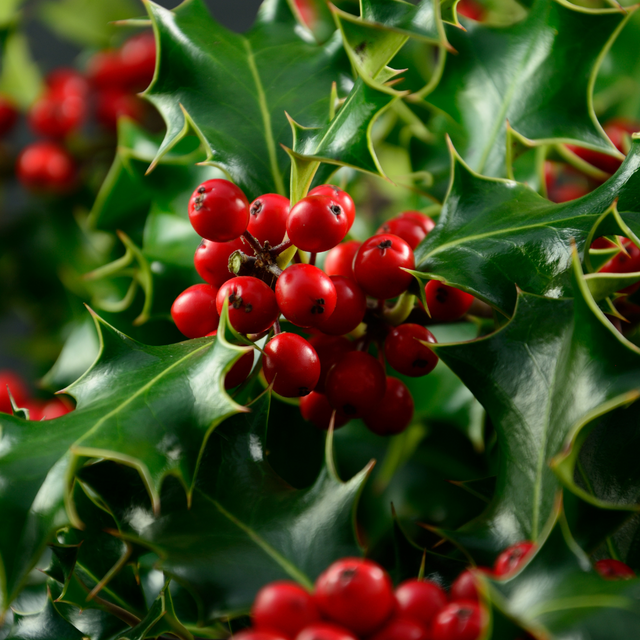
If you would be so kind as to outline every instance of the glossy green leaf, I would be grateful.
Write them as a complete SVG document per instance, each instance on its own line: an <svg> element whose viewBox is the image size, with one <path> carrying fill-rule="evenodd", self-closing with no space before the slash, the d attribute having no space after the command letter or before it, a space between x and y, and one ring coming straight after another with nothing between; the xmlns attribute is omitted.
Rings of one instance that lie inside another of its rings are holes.
<svg viewBox="0 0 640 640"><path fill-rule="evenodd" d="M194 340L164 347L151 347L135 342L96 317L101 343L100 356L89 371L66 390L77 401L77 410L51 423L30 422L10 416L1 415L0 480L0 513L4 524L0 531L0 610L6 610L55 529L76 518L69 493L72 477L80 456L116 459L137 469L144 479L155 509L159 509L159 491L164 478L169 474L177 476L187 490L191 491L203 445L212 431L224 418L242 410L223 390L223 374L244 351L221 338Z"/></svg>
<svg viewBox="0 0 640 640"><path fill-rule="evenodd" d="M449 193L436 227L415 251L417 270L437 279L470 292L488 303L510 316L516 299L516 285L524 291L556 298L571 294L571 252L573 244L582 256L589 232L604 213L611 208L617 197L620 211L633 211L640 198L640 175L637 170L640 159L640 141L636 141L625 163L610 180L583 198L562 204L551 203L524 185L511 181L484 178L472 171L453 150L453 175Z"/></svg>
<svg viewBox="0 0 640 640"><path fill-rule="evenodd" d="M559 483L549 465L550 459L561 451L570 435L599 415L627 403L640 392L640 351L621 336L599 310L588 293L579 265L574 257L575 299L554 300L521 293L514 317L503 329L487 337L466 344L433 346L438 354L465 383L487 410L497 432L500 451L500 463L495 497L481 516L456 532L453 537L485 562L508 545L524 539L537 539L552 510Z"/></svg>
<svg viewBox="0 0 640 640"><path fill-rule="evenodd" d="M447 37L458 54L448 56L440 82L426 100L451 119L451 134L465 161L475 170L487 175L504 176L506 169L505 162L507 122L522 137L539 145L552 140L577 142L591 148L617 153L604 135L591 107L592 87L603 52L622 27L628 14L620 9L589 10L555 0L536 0L524 21L507 27L491 27L469 21L466 33L453 27L447 27Z"/></svg>
<svg viewBox="0 0 640 640"><path fill-rule="evenodd" d="M267 394L250 405L251 412L231 418L216 430L203 455L199 476L190 507L179 501L155 518L148 505L138 504L139 495L129 497L111 483L98 480L91 485L117 513L128 533L126 539L150 547L160 558L158 566L166 574L189 586L199 603L202 623L209 623L217 618L247 612L257 591L266 583L278 579L295 580L308 587L328 564L342 556L359 554L354 535L354 510L358 495L370 470L370 465L345 483L338 479L333 465L331 439L328 440L325 464L312 486L304 490L294 489L282 480L269 465L264 446L270 401Z"/></svg>
<svg viewBox="0 0 640 640"><path fill-rule="evenodd" d="M243 35L232 33L213 21L201 0L192 0L181 5L172 12L152 3L147 5L159 43L159 61L155 79L145 95L160 111L167 126L167 133L155 159L160 159L191 128L203 141L210 162L221 168L243 189L249 200L267 192L286 193L288 158L279 143L291 146L291 137L285 111L295 120L312 127L325 123L329 111L332 82L341 82L345 67L345 56L337 34L322 46L307 41L296 31L296 22L284 0L269 0L262 5L257 21L251 31Z"/></svg>
<svg viewBox="0 0 640 640"><path fill-rule="evenodd" d="M14 613L14 622L6 640L82 640L83 634L66 620L57 610L50 597L49 597L43 610L39 613L29 614Z"/></svg>
<svg viewBox="0 0 640 640"><path fill-rule="evenodd" d="M109 45L116 28L111 23L118 20L124 20L138 16L141 11L132 0L111 0L106 3L93 0L67 0L55 1L50 0L38 6L40 19L51 29L64 38L82 46L105 47Z"/></svg>
<svg viewBox="0 0 640 640"><path fill-rule="evenodd" d="M491 597L499 608L534 632L563 640L609 640L613 638L633 638L640 627L640 580L607 581L598 575L591 567L588 559L575 543L560 516L540 548L517 575L507 580L489 581Z"/></svg>

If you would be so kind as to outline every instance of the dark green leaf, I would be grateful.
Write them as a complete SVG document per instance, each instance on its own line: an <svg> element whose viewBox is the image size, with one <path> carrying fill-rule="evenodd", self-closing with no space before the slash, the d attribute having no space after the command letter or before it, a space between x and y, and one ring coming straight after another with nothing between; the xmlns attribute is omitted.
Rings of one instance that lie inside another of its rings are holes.
<svg viewBox="0 0 640 640"><path fill-rule="evenodd" d="M464 158L472 168L486 175L505 175L506 128L508 123L523 138L541 144L551 139L578 142L588 147L616 153L594 116L591 104L591 84L595 78L603 50L622 27L629 14L621 9L590 10L551 0L536 0L525 20L509 27L491 27L469 21L466 33L453 27L446 28L449 41L458 54L448 56L441 80L427 101L450 117L453 122L451 133Z"/></svg>
<svg viewBox="0 0 640 640"><path fill-rule="evenodd" d="M561 451L568 437L597 416L626 403L640 391L640 352L617 332L594 303L587 290L579 265L574 257L574 274L575 300L557 300L520 293L514 317L503 329L485 338L461 345L439 345L434 347L440 357L457 373L486 409L498 434L501 457L495 497L483 515L453 534L457 540L477 553L479 561L486 562L508 545L526 539L536 539L550 515L558 488L558 480L548 465L550 459Z"/></svg>
<svg viewBox="0 0 640 640"><path fill-rule="evenodd" d="M50 597L48 597L44 610L38 613L28 614L15 613L13 625L6 640L82 640L83 634L63 618L56 608Z"/></svg>

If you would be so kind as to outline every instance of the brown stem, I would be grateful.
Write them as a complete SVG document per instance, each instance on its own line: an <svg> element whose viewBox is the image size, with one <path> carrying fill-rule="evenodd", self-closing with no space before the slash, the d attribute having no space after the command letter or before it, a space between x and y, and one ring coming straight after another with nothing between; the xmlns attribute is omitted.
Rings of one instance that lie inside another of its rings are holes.
<svg viewBox="0 0 640 640"><path fill-rule="evenodd" d="M272 254L274 255L278 255L287 249L293 244L291 240L287 239L289 240L287 240L272 248L271 249Z"/></svg>
<svg viewBox="0 0 640 640"><path fill-rule="evenodd" d="M245 240L246 240L253 250L256 255L259 255L263 249L258 240L246 229L242 235Z"/></svg>
<svg viewBox="0 0 640 640"><path fill-rule="evenodd" d="M313 252L310 253L309 263L310 265L315 266L317 253Z"/></svg>
<svg viewBox="0 0 640 640"><path fill-rule="evenodd" d="M282 332L280 323L278 318L277 317L274 323L274 332L276 336Z"/></svg>

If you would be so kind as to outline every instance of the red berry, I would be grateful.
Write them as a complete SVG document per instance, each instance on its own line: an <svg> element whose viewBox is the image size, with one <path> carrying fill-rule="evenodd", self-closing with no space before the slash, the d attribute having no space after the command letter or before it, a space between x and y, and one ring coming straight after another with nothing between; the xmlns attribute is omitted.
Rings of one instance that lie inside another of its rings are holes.
<svg viewBox="0 0 640 640"><path fill-rule="evenodd" d="M358 635L364 636L372 633L389 618L393 610L395 603L391 579L382 567L373 562L358 558L344 558L334 563L319 576L316 582L316 600L323 616L343 626Z"/></svg>
<svg viewBox="0 0 640 640"><path fill-rule="evenodd" d="M32 399L24 402L20 408L28 409L29 413L29 421L38 421L42 420L44 416L43 413L46 403L40 400Z"/></svg>
<svg viewBox="0 0 640 640"><path fill-rule="evenodd" d="M628 273L640 271L640 249L630 240L624 238L623 243L626 251L621 251L601 267L600 272L611 273Z"/></svg>
<svg viewBox="0 0 640 640"><path fill-rule="evenodd" d="M288 198L277 194L270 193L261 196L252 202L249 209L250 215L248 226L248 231L263 244L267 241L273 247L279 244L283 241L286 230L286 221L289 214L290 202Z"/></svg>
<svg viewBox="0 0 640 640"><path fill-rule="evenodd" d="M241 356L235 363L226 375L224 385L227 390L237 387L246 380L252 370L254 361L253 349Z"/></svg>
<svg viewBox="0 0 640 640"><path fill-rule="evenodd" d="M229 181L221 179L213 179L204 182L194 191L189 202L189 216L192 226L201 237L216 242L227 242L239 238L247 228L249 220L249 203L241 189Z"/></svg>
<svg viewBox="0 0 640 640"><path fill-rule="evenodd" d="M261 630L248 628L236 633L231 636L231 640L292 640L281 633L274 630Z"/></svg>
<svg viewBox="0 0 640 640"><path fill-rule="evenodd" d="M85 77L74 69L61 67L54 70L47 75L45 81L49 91L61 97L75 96L86 97L89 92L89 86Z"/></svg>
<svg viewBox="0 0 640 640"><path fill-rule="evenodd" d="M371 637L371 640L431 640L431 636L425 627L416 620L402 617L398 617L391 620L381 629Z"/></svg>
<svg viewBox="0 0 640 640"><path fill-rule="evenodd" d="M433 623L432 630L432 640L476 640L481 636L482 622L481 611L479 605L474 602L453 602L446 606L436 617Z"/></svg>
<svg viewBox="0 0 640 640"><path fill-rule="evenodd" d="M462 318L468 311L474 299L472 295L461 290L444 284L436 280L430 280L425 287L425 295L430 317L435 321L453 321Z"/></svg>
<svg viewBox="0 0 640 640"><path fill-rule="evenodd" d="M219 320L219 314L216 309L216 296L219 290L207 284L197 284L188 288L177 297L171 308L171 314L178 329L189 338L198 338L206 336L217 327Z"/></svg>
<svg viewBox="0 0 640 640"><path fill-rule="evenodd" d="M12 409L7 386L19 408L28 400L29 394L29 390L27 385L20 375L10 370L0 370L0 412L12 414Z"/></svg>
<svg viewBox="0 0 640 640"><path fill-rule="evenodd" d="M315 326L324 333L338 336L346 334L354 330L363 320L366 310L366 297L354 280L343 276L329 276L336 290L337 300L333 313L329 316L322 315Z"/></svg>
<svg viewBox="0 0 640 640"><path fill-rule="evenodd" d="M3 136L11 130L17 121L18 117L18 111L11 99L4 95L0 94L0 136Z"/></svg>
<svg viewBox="0 0 640 640"><path fill-rule="evenodd" d="M392 234L380 234L366 240L359 249L354 260L353 269L357 282L366 294L379 299L386 299L398 296L407 289L413 277L402 268L413 269L415 265L413 253L409 245L401 238Z"/></svg>
<svg viewBox="0 0 640 640"><path fill-rule="evenodd" d="M219 289L216 302L218 314L222 313L225 299L228 299L228 310L230 323L237 332L243 334L258 334L270 328L278 317L280 312L272 289L263 281L251 276L240 276L231 279L224 283Z"/></svg>
<svg viewBox="0 0 640 640"><path fill-rule="evenodd" d="M476 567L475 572L468 570L463 571L453 583L450 590L450 596L452 600L457 601L461 600L479 602L478 583L475 573L479 571L491 576L491 570L485 567Z"/></svg>
<svg viewBox="0 0 640 640"><path fill-rule="evenodd" d="M194 257L194 265L197 272L205 281L214 286L219 287L227 281L237 276L228 269L229 258L232 253L238 250L245 250L246 246L241 237L233 241L222 243L214 242L204 239L202 241L196 250Z"/></svg>
<svg viewBox="0 0 640 640"><path fill-rule="evenodd" d="M78 128L82 123L86 114L86 100L84 96L76 94L64 95L49 91L35 102L29 112L29 123L33 131L39 135L56 138L62 138Z"/></svg>
<svg viewBox="0 0 640 640"><path fill-rule="evenodd" d="M364 415L380 404L385 393L386 387L386 380L383 368L376 358L366 353L359 351L351 351L343 356L330 370L326 378L325 387L326 394L332 406L337 409L339 414L349 418L357 418Z"/></svg>
<svg viewBox="0 0 640 640"><path fill-rule="evenodd" d="M118 50L105 50L97 53L89 60L87 68L87 76L91 84L98 88L113 87L122 87L124 78L123 73L122 64Z"/></svg>
<svg viewBox="0 0 640 640"><path fill-rule="evenodd" d="M331 368L347 353L354 350L353 343L344 337L338 336L319 335L311 338L310 343L314 348L320 359L321 365L321 375L315 390L320 393L324 393L326 378Z"/></svg>
<svg viewBox="0 0 640 640"><path fill-rule="evenodd" d="M316 327L319 321L331 315L335 309L337 298L336 290L332 280L317 267L307 264L294 264L286 268L278 278L275 289L275 293L278 304L283 315L294 324L301 327Z"/></svg>
<svg viewBox="0 0 640 640"><path fill-rule="evenodd" d="M29 190L62 194L72 190L76 182L76 166L74 160L65 149L55 142L42 141L31 144L24 148L17 159L16 172L18 179L23 186Z"/></svg>
<svg viewBox="0 0 640 640"><path fill-rule="evenodd" d="M447 605L447 595L435 582L424 580L411 579L400 584L397 588L395 594L397 603L396 614L400 617L413 619L428 627L431 625L433 618Z"/></svg>
<svg viewBox="0 0 640 640"><path fill-rule="evenodd" d="M251 610L251 616L255 628L275 630L290 638L294 638L304 627L320 620L318 608L312 595L305 589L298 584L290 581L276 581L265 586L257 594Z"/></svg>
<svg viewBox="0 0 640 640"><path fill-rule="evenodd" d="M523 541L507 548L499 555L494 564L493 571L496 576L503 576L514 573L520 568L527 558L536 548L536 544L529 541Z"/></svg>
<svg viewBox="0 0 640 640"><path fill-rule="evenodd" d="M393 234L400 237L406 241L412 249L415 249L418 245L428 234L435 226L433 219L428 216L417 211L406 211L393 218L382 225L375 234Z"/></svg>
<svg viewBox="0 0 640 640"><path fill-rule="evenodd" d="M406 323L396 327L385 337L384 349L385 357L389 365L400 373L413 377L423 376L431 372L438 363L439 358L431 349L423 344L424 342L436 344L436 340L432 333L426 328L416 324Z"/></svg>
<svg viewBox="0 0 640 640"><path fill-rule="evenodd" d="M359 241L351 240L344 243L339 244L329 251L325 258L324 267L325 272L330 276L335 275L339 275L355 279L353 271L353 262L356 254L361 245Z"/></svg>
<svg viewBox="0 0 640 640"><path fill-rule="evenodd" d="M625 580L635 578L636 576L635 572L627 565L619 560L611 559L603 559L595 562L594 567L599 574L604 578L608 580Z"/></svg>
<svg viewBox="0 0 640 640"><path fill-rule="evenodd" d="M122 115L136 121L142 121L144 116L144 103L136 96L120 88L114 87L110 87L100 91L97 98L96 117L99 123L108 129L115 131L117 127L118 120Z"/></svg>
<svg viewBox="0 0 640 640"><path fill-rule="evenodd" d="M588 188L581 184L575 184L567 183L556 187L556 188L548 192L548 196L551 201L557 203L563 203L578 199L588 194L589 192Z"/></svg>
<svg viewBox="0 0 640 640"><path fill-rule="evenodd" d="M349 225L347 217L342 206L333 198L322 195L315 195L304 198L294 205L290 212L286 222L287 233L293 244L304 251L315 252L327 251L340 243L347 233Z"/></svg>
<svg viewBox="0 0 640 640"><path fill-rule="evenodd" d="M298 397L307 395L314 389L320 376L320 361L315 351L308 341L296 334L288 333L280 333L273 337L264 348L263 371L266 379L269 384L273 383L273 391L284 397Z"/></svg>
<svg viewBox="0 0 640 640"><path fill-rule="evenodd" d="M299 407L302 417L306 420L312 422L318 429L328 430L334 410L324 394L313 391L311 393L301 398ZM348 420L336 413L334 424L334 429L337 429L346 424Z"/></svg>
<svg viewBox="0 0 640 640"><path fill-rule="evenodd" d="M295 640L357 640L355 636L346 629L337 625L326 622L317 622L306 627L296 636Z"/></svg>
<svg viewBox="0 0 640 640"><path fill-rule="evenodd" d="M121 81L123 85L136 90L143 90L149 85L154 75L156 62L156 50L155 39L152 33L147 32L133 36L126 41L119 52L119 57L122 68L122 76Z"/></svg>
<svg viewBox="0 0 640 640"><path fill-rule="evenodd" d="M404 431L412 419L414 411L414 403L410 392L406 385L397 378L386 377L386 389L380 403L372 410L364 414L364 422L369 430L381 436L394 435Z"/></svg>
<svg viewBox="0 0 640 640"><path fill-rule="evenodd" d="M354 202L348 193L333 185L325 184L314 188L309 192L308 196L324 195L333 199L341 205L348 220L348 229L350 229L354 222L356 213Z"/></svg>
<svg viewBox="0 0 640 640"><path fill-rule="evenodd" d="M485 11L484 7L474 0L461 0L456 6L456 10L458 14L475 21L482 21L485 16Z"/></svg>
<svg viewBox="0 0 640 640"><path fill-rule="evenodd" d="M73 410L72 407L67 404L59 398L52 399L43 406L41 414L42 418L46 420L51 420L65 415Z"/></svg>

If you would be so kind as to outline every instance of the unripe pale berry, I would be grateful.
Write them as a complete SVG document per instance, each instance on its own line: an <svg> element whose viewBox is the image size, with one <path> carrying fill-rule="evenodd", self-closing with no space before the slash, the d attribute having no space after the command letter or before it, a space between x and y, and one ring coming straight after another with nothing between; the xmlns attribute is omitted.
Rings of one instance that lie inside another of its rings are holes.
<svg viewBox="0 0 640 640"><path fill-rule="evenodd" d="M241 189L231 182L221 179L212 179L201 184L193 193L189 202L189 218L194 229L203 238L216 242L226 242L237 239L246 231L249 220L249 203Z"/></svg>

